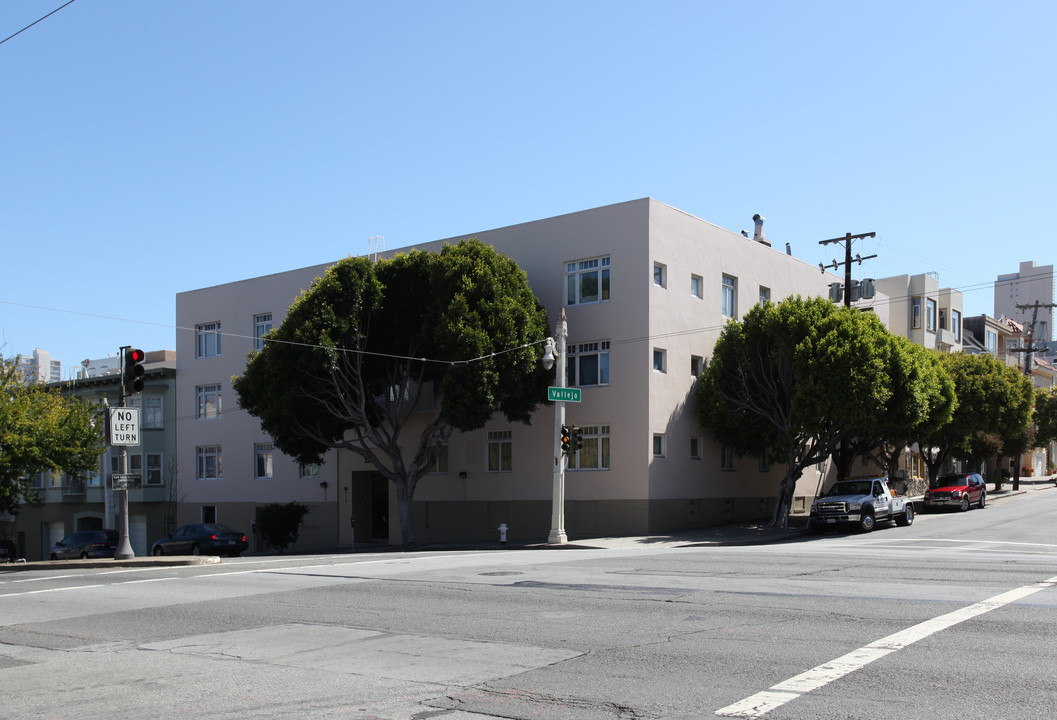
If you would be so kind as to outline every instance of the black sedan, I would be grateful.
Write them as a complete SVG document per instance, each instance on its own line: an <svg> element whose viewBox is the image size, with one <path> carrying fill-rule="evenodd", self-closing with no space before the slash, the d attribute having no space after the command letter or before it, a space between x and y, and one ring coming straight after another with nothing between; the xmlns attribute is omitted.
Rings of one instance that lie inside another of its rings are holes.
<svg viewBox="0 0 1057 720"><path fill-rule="evenodd" d="M114 558L119 541L119 536L116 530L106 529L78 531L66 537L52 547L49 556L51 560L64 559Z"/></svg>
<svg viewBox="0 0 1057 720"><path fill-rule="evenodd" d="M206 554L213 555L227 555L231 557L237 557L249 547L246 535L225 525L214 523L200 523L181 526L173 534L155 542L152 547L152 555L156 556L185 554L198 555Z"/></svg>

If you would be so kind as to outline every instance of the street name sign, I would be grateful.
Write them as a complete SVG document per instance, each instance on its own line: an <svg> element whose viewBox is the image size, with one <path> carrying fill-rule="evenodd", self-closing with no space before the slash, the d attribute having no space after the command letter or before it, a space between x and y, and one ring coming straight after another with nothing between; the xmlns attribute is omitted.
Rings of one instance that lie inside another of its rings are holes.
<svg viewBox="0 0 1057 720"><path fill-rule="evenodd" d="M140 481L142 477L138 474L123 474L115 473L111 475L113 489L122 489L137 488L141 487Z"/></svg>
<svg viewBox="0 0 1057 720"><path fill-rule="evenodd" d="M115 446L140 446L140 408L109 408L110 445Z"/></svg>
<svg viewBox="0 0 1057 720"><path fill-rule="evenodd" d="M548 387L548 401L581 402L581 389L577 388L561 388L560 387Z"/></svg>

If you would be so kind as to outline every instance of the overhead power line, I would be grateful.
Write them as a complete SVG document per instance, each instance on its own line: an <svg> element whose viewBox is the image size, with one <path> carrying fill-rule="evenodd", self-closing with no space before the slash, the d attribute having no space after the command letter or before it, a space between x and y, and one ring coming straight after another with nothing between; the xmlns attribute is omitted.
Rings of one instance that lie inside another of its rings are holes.
<svg viewBox="0 0 1057 720"><path fill-rule="evenodd" d="M0 41L0 44L3 44L47 18L63 9L77 0L69 0L66 3L26 26L9 36Z"/></svg>

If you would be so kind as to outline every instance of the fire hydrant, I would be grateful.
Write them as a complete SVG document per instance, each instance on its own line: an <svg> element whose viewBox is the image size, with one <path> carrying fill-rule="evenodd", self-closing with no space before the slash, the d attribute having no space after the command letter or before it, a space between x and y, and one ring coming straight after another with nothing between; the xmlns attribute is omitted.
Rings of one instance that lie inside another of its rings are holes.
<svg viewBox="0 0 1057 720"><path fill-rule="evenodd" d="M506 544L507 540L507 533L508 527L505 523L501 523L498 527L500 534L500 544Z"/></svg>

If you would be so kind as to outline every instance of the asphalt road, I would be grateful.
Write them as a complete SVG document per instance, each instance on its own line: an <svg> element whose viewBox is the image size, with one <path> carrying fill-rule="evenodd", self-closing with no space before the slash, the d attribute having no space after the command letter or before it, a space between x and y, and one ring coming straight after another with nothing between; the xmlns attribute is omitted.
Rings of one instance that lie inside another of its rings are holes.
<svg viewBox="0 0 1057 720"><path fill-rule="evenodd" d="M768 545L693 548L670 543L616 549L479 551L236 559L213 565L133 569L60 567L0 574L0 718L346 718L398 720L565 719L763 717L772 720L808 718L1053 719L1057 696L1057 488L1000 500L964 514L920 515L910 528L885 527L868 534L833 534Z"/></svg>

